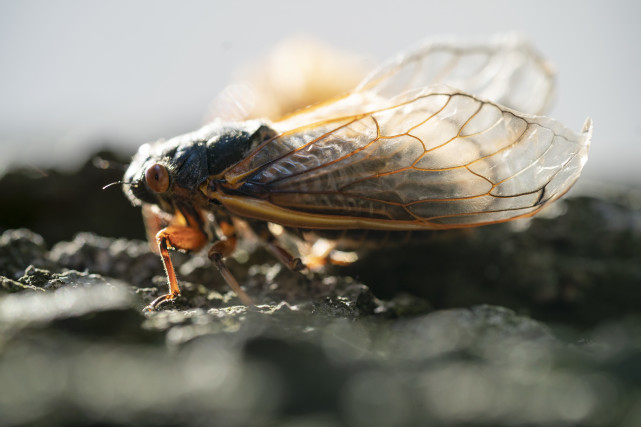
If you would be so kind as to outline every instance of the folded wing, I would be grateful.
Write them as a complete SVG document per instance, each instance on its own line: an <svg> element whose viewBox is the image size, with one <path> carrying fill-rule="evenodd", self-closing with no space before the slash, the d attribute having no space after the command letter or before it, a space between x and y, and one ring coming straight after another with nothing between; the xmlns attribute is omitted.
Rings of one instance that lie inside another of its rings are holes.
<svg viewBox="0 0 641 427"><path fill-rule="evenodd" d="M402 222L428 229L472 226L504 221L534 214L546 204L564 194L577 179L587 158L592 123L588 120L579 135L550 118L522 113L503 104L515 105L527 110L538 111L548 102L552 89L551 74L543 61L523 41L495 41L486 45L449 46L433 44L419 46L386 63L351 93L338 100L307 109L273 124L279 136L266 142L225 174L228 182L237 183L249 197L257 191L274 206L295 212L319 214L337 218L365 218L377 221L377 229ZM433 80L448 82L448 86L438 84L426 85ZM497 96L500 102L488 101L489 96Z"/></svg>

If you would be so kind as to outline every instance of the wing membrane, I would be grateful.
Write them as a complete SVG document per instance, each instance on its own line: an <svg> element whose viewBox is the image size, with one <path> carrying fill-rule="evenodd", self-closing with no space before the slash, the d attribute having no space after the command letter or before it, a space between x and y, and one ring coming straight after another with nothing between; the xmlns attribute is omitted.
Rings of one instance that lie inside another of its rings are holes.
<svg viewBox="0 0 641 427"><path fill-rule="evenodd" d="M321 214L329 218L365 218L377 220L376 227L394 229L393 222L412 222L419 228L463 227L503 221L534 213L548 202L563 195L577 178L586 160L592 124L587 122L582 134L577 135L551 119L523 114L451 88L434 86L428 89L414 90L392 99L384 99L368 92L352 95L371 100L362 104L371 111L336 117L291 129L291 124L300 118L274 124L280 136L265 143L251 155L226 173L227 181L242 184L240 190L251 196L254 188L261 188L261 196L274 206L294 212Z"/></svg>
<svg viewBox="0 0 641 427"><path fill-rule="evenodd" d="M388 98L407 91L439 84L451 86L484 99L490 99L497 103L519 111L535 114L543 114L552 100L555 85L553 67L543 59L530 44L518 36L509 35L496 37L488 42L477 42L451 39L433 40L426 41L393 57L373 72L357 87L356 92L370 92Z"/></svg>

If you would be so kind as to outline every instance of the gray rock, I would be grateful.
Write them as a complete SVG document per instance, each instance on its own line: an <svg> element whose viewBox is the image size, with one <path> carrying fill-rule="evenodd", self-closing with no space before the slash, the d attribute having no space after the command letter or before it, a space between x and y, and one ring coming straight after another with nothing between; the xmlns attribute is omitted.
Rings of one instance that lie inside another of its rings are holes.
<svg viewBox="0 0 641 427"><path fill-rule="evenodd" d="M641 425L641 328L639 304L641 297L641 238L638 202L587 197L567 200L565 214L555 218L539 218L517 230L505 225L461 233L438 233L425 242L387 251L377 249L348 269L329 268L323 273L300 275L280 266L262 249L251 251L245 259L228 260L229 267L259 305L245 308L227 288L204 255L172 253L182 289L181 298L152 313L141 309L167 288L160 258L143 241L81 233L67 241L55 241L49 251L42 237L28 230L5 230L0 237L0 425L350 425L439 425L546 426L583 425Z"/></svg>

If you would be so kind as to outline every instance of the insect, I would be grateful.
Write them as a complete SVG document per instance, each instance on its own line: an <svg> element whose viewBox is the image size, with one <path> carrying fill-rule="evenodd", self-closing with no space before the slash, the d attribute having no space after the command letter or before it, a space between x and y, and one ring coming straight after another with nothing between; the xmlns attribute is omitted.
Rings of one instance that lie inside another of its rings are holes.
<svg viewBox="0 0 641 427"><path fill-rule="evenodd" d="M579 176L586 160L593 127L588 118L581 133L574 133L556 121L540 115L548 105L555 86L550 67L528 43L513 37L501 37L482 43L447 41L427 41L403 52L380 66L352 91L333 100L310 106L276 121L258 120L227 122L217 120L192 133L141 146L122 180L125 194L134 205L142 205L148 229L158 232L154 236L168 277L169 292L148 305L150 310L181 295L168 249L199 250L210 240L207 232L212 213L220 235L207 254L232 289L246 305L253 303L222 261L234 251L238 238L233 223L239 218L246 220L280 261L296 271L304 267L299 259L282 248L269 232L268 223L304 230L342 230L359 229L401 231L451 229L498 223L532 215L567 192ZM165 216L167 227L161 228L159 218Z"/></svg>

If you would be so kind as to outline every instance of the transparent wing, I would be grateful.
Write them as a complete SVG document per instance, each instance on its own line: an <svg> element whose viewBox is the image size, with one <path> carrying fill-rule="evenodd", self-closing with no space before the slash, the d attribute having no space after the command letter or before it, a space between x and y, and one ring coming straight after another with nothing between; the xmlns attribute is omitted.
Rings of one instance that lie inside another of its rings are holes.
<svg viewBox="0 0 641 427"><path fill-rule="evenodd" d="M547 110L553 99L555 84L554 72L551 65L543 59L529 43L518 36L503 35L484 42L471 42L452 39L426 41L391 58L376 69L351 92L341 97L307 107L281 119L282 128L293 129L342 117L362 114L381 107L385 102L401 94L427 88L433 85L446 85L515 110L531 114L542 114Z"/></svg>
<svg viewBox="0 0 641 427"><path fill-rule="evenodd" d="M375 222L375 228L394 229L397 223L415 224L417 228L444 228L472 226L504 221L533 214L544 205L565 193L578 177L586 160L592 126L588 119L582 134L576 134L549 118L523 114L448 87L434 86L428 89L415 90L389 100L382 100L376 109L376 97L368 98L369 92L362 95L360 108L369 108L369 112L335 117L293 129L289 126L299 118L274 124L280 136L265 143L245 159L226 172L225 178L248 196L256 196L278 207L294 212L321 214L331 218L366 218ZM359 97L346 97L342 102L357 102Z"/></svg>
<svg viewBox="0 0 641 427"><path fill-rule="evenodd" d="M426 87L435 84L444 84L522 112L537 114L543 114L552 100L555 82L552 66L542 58L530 44L520 37L513 35L502 35L485 42L477 42L452 39L428 40L393 57L373 72L357 87L356 92L370 92L385 97L391 97L409 90Z"/></svg>

